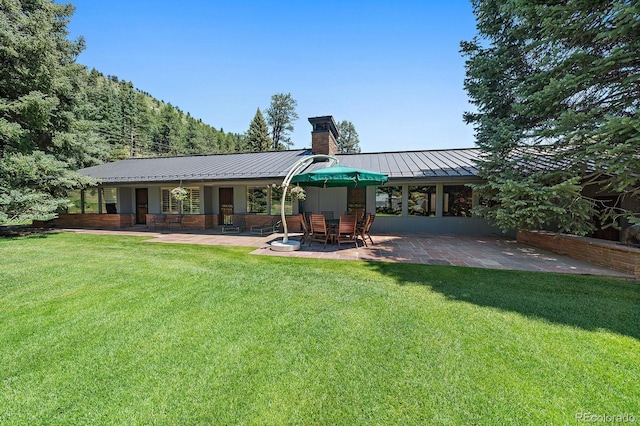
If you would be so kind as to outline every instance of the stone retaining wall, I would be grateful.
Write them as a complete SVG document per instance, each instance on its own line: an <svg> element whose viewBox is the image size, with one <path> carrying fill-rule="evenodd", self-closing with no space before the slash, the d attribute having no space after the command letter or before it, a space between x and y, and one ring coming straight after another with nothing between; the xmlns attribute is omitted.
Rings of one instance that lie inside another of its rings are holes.
<svg viewBox="0 0 640 426"><path fill-rule="evenodd" d="M545 231L518 231L517 236L518 242L571 257L572 258L604 266L631 274L640 279L640 249L616 242L571 235L558 235L554 233Z"/></svg>

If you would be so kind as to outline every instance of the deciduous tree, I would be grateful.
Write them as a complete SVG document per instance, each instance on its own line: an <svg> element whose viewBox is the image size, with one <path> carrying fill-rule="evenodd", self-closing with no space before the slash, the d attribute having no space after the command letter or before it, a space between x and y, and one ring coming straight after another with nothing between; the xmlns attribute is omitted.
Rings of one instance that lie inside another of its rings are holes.
<svg viewBox="0 0 640 426"><path fill-rule="evenodd" d="M266 120L271 129L271 138L273 142L273 146L274 150L282 150L292 145L289 134L294 130L293 122L298 119L298 115L295 110L298 102L289 94L279 93L272 95L270 106L266 109Z"/></svg>

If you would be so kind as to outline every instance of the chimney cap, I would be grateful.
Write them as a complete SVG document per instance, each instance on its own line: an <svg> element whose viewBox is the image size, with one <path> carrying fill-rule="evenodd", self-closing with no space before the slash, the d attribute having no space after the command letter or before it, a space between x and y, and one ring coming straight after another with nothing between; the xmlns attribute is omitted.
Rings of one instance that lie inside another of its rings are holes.
<svg viewBox="0 0 640 426"><path fill-rule="evenodd" d="M320 131L331 131L336 139L340 136L335 122L332 116L328 115L329 116L324 116L312 117L308 118L309 123L313 126L313 132Z"/></svg>

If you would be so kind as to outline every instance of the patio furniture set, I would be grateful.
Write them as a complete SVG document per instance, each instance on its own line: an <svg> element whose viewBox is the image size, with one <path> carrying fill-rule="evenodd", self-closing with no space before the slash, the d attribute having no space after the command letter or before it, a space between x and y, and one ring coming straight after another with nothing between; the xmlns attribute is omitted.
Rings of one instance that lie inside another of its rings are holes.
<svg viewBox="0 0 640 426"><path fill-rule="evenodd" d="M367 238L373 244L370 231L375 218L375 214L367 214L359 220L356 215L348 214L341 215L338 219L334 219L333 211L327 211L320 214L307 213L298 215L302 231L301 244L306 242L310 245L312 241L323 242L325 249L328 242L337 244L339 249L342 243L353 243L358 249L360 239L364 245L368 247ZM147 226L154 229L164 228L170 230L177 226L184 231L183 215L155 215L148 221ZM249 233L262 236L269 235L278 231L283 223L275 216L264 222L249 227ZM246 228L244 215L233 215L227 223L217 226L217 230L223 234L244 232Z"/></svg>
<svg viewBox="0 0 640 426"><path fill-rule="evenodd" d="M367 214L360 222L356 216L347 214L341 215L339 219L327 218L327 214L324 211L323 214L311 214L307 215L308 223L304 215L299 215L303 235L301 239L301 244L307 242L310 246L312 241L316 241L323 242L325 248L328 242L336 243L340 249L340 243L354 243L357 249L359 245L359 240L361 240L365 246L368 246L367 239L373 244L370 231L375 218L375 214Z"/></svg>

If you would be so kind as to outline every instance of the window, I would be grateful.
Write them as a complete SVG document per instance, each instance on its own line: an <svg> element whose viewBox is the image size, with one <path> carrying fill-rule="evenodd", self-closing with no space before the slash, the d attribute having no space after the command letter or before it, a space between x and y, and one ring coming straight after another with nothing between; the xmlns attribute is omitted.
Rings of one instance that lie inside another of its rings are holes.
<svg viewBox="0 0 640 426"><path fill-rule="evenodd" d="M435 216L436 212L436 186L409 186L408 189L409 193L408 200L408 215L413 216Z"/></svg>
<svg viewBox="0 0 640 426"><path fill-rule="evenodd" d="M186 200L182 202L183 206L183 213L200 214L200 188L187 188L188 192L188 196Z"/></svg>
<svg viewBox="0 0 640 426"><path fill-rule="evenodd" d="M464 185L446 185L443 187L444 193L443 212L443 216L472 217L472 189Z"/></svg>
<svg viewBox="0 0 640 426"><path fill-rule="evenodd" d="M247 207L246 212L252 214L267 214L268 187L247 187Z"/></svg>
<svg viewBox="0 0 640 426"><path fill-rule="evenodd" d="M279 186L274 187L276 188L271 188L271 208L270 215L281 215L281 209L282 193L283 189ZM285 199L285 214L289 215L293 214L292 199L289 191L288 190Z"/></svg>
<svg viewBox="0 0 640 426"><path fill-rule="evenodd" d="M180 203L171 196L171 188L162 188L162 213L166 214L171 213L176 214L180 213L193 214L200 214L200 190L196 187L186 187L184 188L187 192L187 198ZM180 207L182 208L180 212Z"/></svg>
<svg viewBox="0 0 640 426"><path fill-rule="evenodd" d="M82 201L81 190L73 190L68 193L69 204L67 208L67 213L75 214L82 213Z"/></svg>
<svg viewBox="0 0 640 426"><path fill-rule="evenodd" d="M103 194L102 198L103 202L103 207L102 212L109 214L117 214L117 188L111 188L102 188Z"/></svg>
<svg viewBox="0 0 640 426"><path fill-rule="evenodd" d="M67 208L67 213L77 214L88 213L108 213L113 214L117 213L116 209L117 203L117 188L90 188L85 190L76 190L68 192L68 197L70 202Z"/></svg>
<svg viewBox="0 0 640 426"><path fill-rule="evenodd" d="M376 187L376 214L390 216L399 216L402 212L402 186L385 186L385 187Z"/></svg>
<svg viewBox="0 0 640 426"><path fill-rule="evenodd" d="M84 209L83 213L99 213L99 189L96 187L84 190Z"/></svg>

